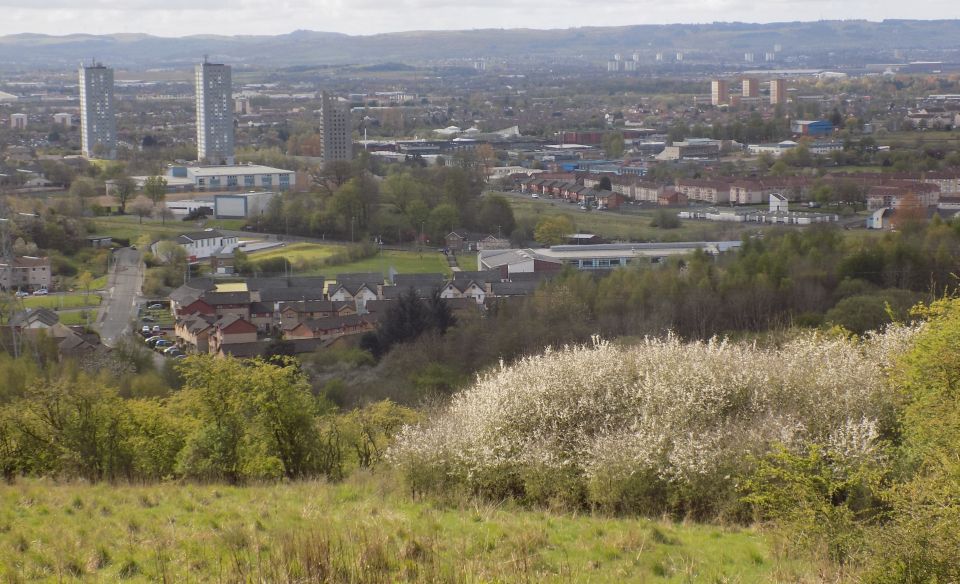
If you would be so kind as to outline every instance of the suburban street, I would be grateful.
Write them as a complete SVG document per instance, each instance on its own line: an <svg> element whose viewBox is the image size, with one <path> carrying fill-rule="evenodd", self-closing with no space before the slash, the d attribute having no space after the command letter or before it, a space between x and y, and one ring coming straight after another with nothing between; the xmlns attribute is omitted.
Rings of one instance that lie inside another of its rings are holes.
<svg viewBox="0 0 960 584"><path fill-rule="evenodd" d="M129 248L123 248L114 252L113 265L108 284L107 292L104 296L101 306L101 317L99 328L102 342L109 347L114 347L121 337L129 331L130 323L137 315L137 298L142 284L143 274L140 252Z"/></svg>

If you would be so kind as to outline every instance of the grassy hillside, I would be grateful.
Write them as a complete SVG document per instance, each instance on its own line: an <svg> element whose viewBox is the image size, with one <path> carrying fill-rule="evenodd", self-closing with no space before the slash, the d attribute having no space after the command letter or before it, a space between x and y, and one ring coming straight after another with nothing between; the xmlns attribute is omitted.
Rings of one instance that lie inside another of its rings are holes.
<svg viewBox="0 0 960 584"><path fill-rule="evenodd" d="M776 559L769 537L752 530L524 511L511 506L478 504L457 508L413 501L389 488L386 477L363 476L337 486L314 482L257 487L177 485L147 486L69 485L33 480L0 487L0 579L7 581L289 581L393 582L398 581L673 582L746 582L803 581L807 569L798 561Z"/></svg>

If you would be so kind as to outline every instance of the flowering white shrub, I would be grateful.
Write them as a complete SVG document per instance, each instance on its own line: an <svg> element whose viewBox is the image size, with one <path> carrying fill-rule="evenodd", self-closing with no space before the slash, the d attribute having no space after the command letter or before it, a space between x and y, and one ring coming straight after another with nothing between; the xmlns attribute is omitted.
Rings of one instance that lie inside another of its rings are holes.
<svg viewBox="0 0 960 584"><path fill-rule="evenodd" d="M571 347L527 358L479 377L475 385L454 397L448 409L424 423L402 431L389 457L404 468L414 484L425 475L483 490L490 477L522 483L524 472L534 469L581 478L592 502L604 502L607 490L623 489L630 480L642 479L641 491L658 482L660 490L730 492L737 477L753 458L780 442L788 447L817 443L846 456L859 456L873 447L879 426L887 419L891 398L885 374L894 354L906 348L916 329L894 326L888 331L857 340L806 333L778 348L760 348L755 345L718 340L686 343L675 337L648 339L636 346L621 347L596 339L591 346Z"/></svg>

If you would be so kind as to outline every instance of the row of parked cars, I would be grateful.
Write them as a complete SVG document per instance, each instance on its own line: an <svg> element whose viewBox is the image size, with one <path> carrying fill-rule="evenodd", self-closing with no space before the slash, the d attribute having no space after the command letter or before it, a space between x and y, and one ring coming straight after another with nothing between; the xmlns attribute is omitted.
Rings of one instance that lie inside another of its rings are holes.
<svg viewBox="0 0 960 584"><path fill-rule="evenodd" d="M186 356L172 341L167 339L161 335L154 335L145 339L145 344L149 347L171 358L185 358Z"/></svg>
<svg viewBox="0 0 960 584"><path fill-rule="evenodd" d="M48 295L49 291L45 288L41 288L32 292L32 295L37 296L43 296ZM31 293L27 291L23 290L18 290L14 295L19 298L22 297L27 297L31 295Z"/></svg>

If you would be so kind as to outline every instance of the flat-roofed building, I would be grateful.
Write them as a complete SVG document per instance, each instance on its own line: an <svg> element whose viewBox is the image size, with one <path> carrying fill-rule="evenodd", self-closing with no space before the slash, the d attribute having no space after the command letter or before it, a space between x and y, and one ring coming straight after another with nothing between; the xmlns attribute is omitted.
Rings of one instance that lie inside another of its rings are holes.
<svg viewBox="0 0 960 584"><path fill-rule="evenodd" d="M168 169L168 174L171 179L186 179L192 182L194 191L232 191L236 190L267 189L273 191L287 191L295 184L296 177L294 171L258 165L249 164L247 165L225 165L173 166Z"/></svg>

